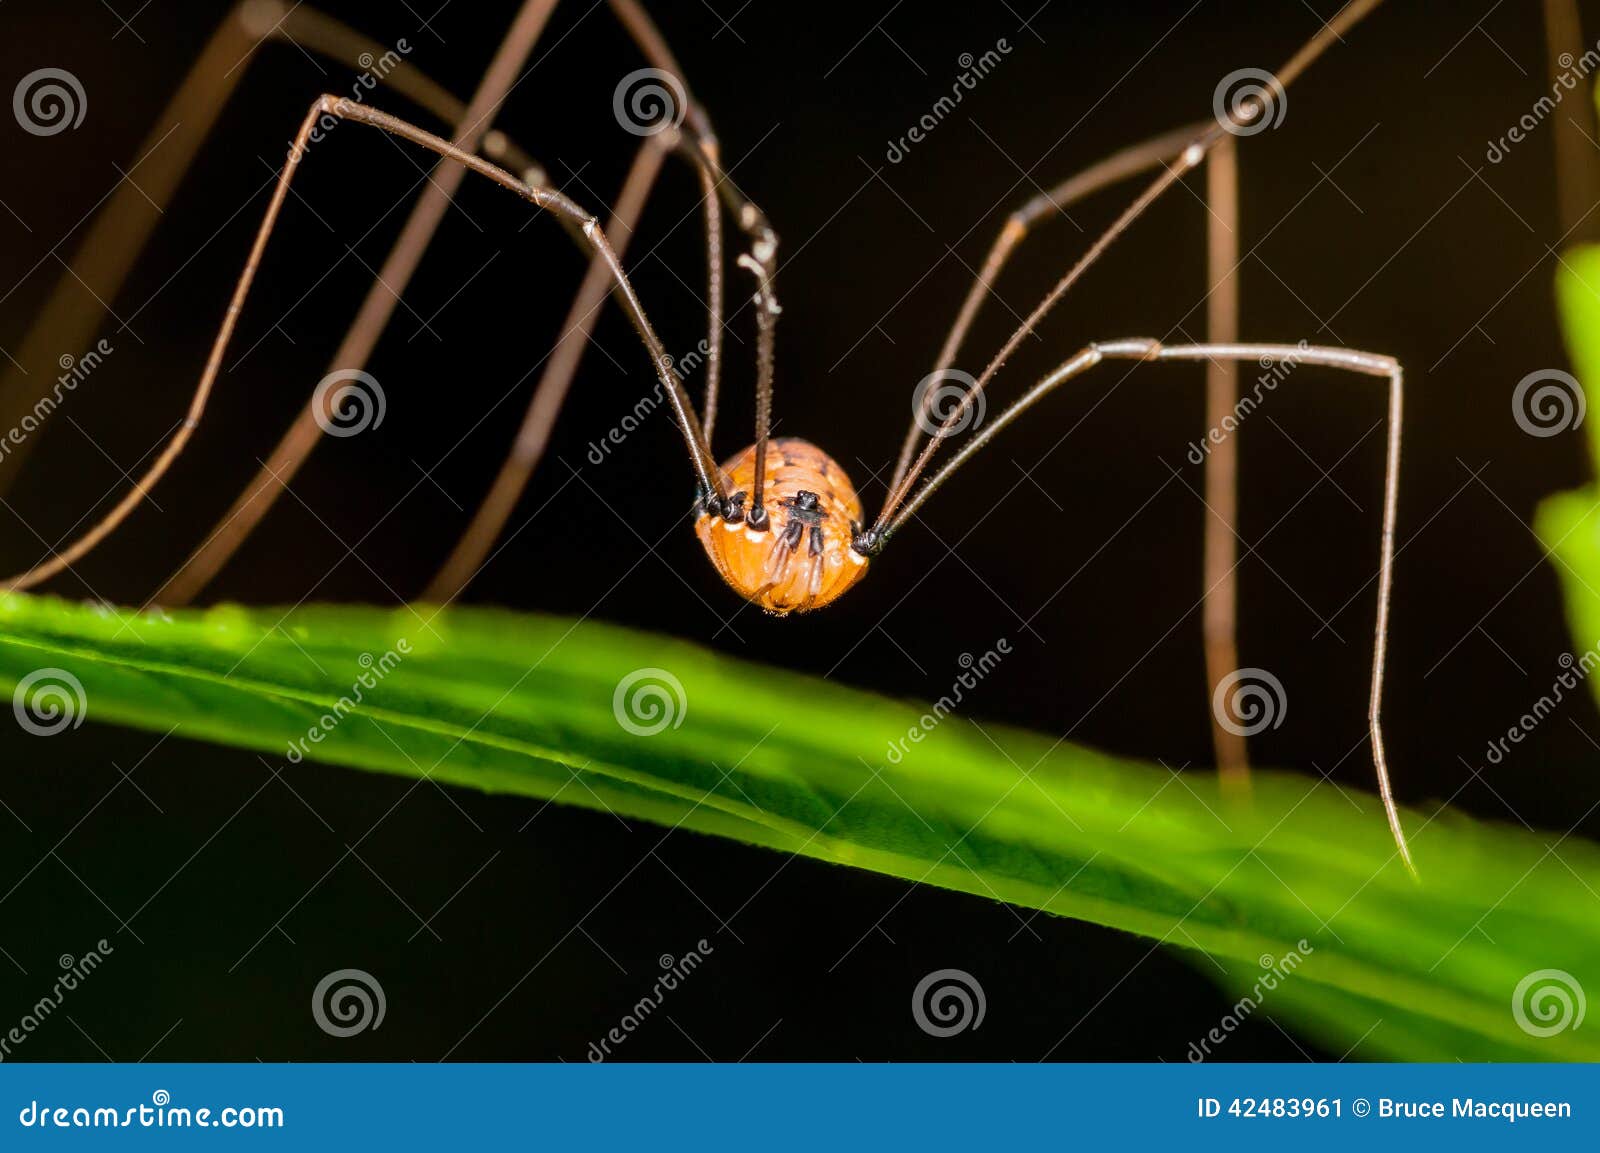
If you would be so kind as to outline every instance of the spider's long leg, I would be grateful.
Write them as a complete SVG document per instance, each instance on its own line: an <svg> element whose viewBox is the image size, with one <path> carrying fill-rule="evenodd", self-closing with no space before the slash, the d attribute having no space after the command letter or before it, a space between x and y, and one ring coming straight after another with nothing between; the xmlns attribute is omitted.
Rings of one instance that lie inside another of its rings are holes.
<svg viewBox="0 0 1600 1153"><path fill-rule="evenodd" d="M716 139L702 107L686 98L685 149L701 173L703 190L709 194L705 208L709 265L706 405L707 429L715 416L722 347L722 269L720 200L732 209L737 226L751 239L752 252L771 254L777 242L762 212L738 191L721 167ZM161 600L181 604L193 598L223 567L275 501L323 433L309 402L256 476L226 512L207 541L167 585ZM446 179L460 180L459 170L445 166L424 191L389 259L410 267L384 266L355 323L334 358L332 368L361 368L385 325L404 284L443 213L451 188ZM458 120L481 134L517 67L532 48L532 37L520 43L514 26L471 105ZM469 530L473 543L460 542L447 567L470 572L477 565L466 565L466 548L485 550L515 501L512 482L520 463L508 460L509 475L503 472ZM679 78L682 71L656 27L634 0L612 0L612 8L627 31L655 66ZM531 404L566 390L560 376L547 373ZM598 258L591 268L590 284L610 279ZM478 543L492 517L500 517L486 542ZM430 586L430 594L439 590L442 573ZM517 59L503 70L500 61L514 55ZM543 0L544 16L555 0ZM576 360L565 370L569 382ZM534 419L531 406L523 428ZM394 292L380 292L380 285L389 285ZM523 15L536 6L529 0ZM592 318L594 307L582 311Z"/></svg>
<svg viewBox="0 0 1600 1153"><path fill-rule="evenodd" d="M1391 357L1340 348L1285 344L1235 343L1166 345L1151 339L1137 338L1089 345L1042 380L974 435L907 501L885 534L874 542L879 547L898 530L949 477L1007 427L1055 389L1105 360L1255 361L1259 363L1306 364L1320 365L1388 379L1390 385L1386 458L1373 665L1369 703L1369 728L1379 789L1396 846L1409 872L1416 874L1392 793L1380 721L1387 648L1393 563L1393 540L1398 501L1403 389L1401 365Z"/></svg>
<svg viewBox="0 0 1600 1153"><path fill-rule="evenodd" d="M450 555L423 593L424 600L442 604L454 599L478 572L541 458L600 311L615 282L603 260L592 261L563 324L561 334L536 387L513 446L486 495ZM625 255L633 231L658 176L665 151L660 136L650 136L640 147L604 231L619 259Z"/></svg>
<svg viewBox="0 0 1600 1153"><path fill-rule="evenodd" d="M1110 155L1050 189L1035 196L1007 217L968 291L942 347L933 374L937 376L953 368L963 342L1004 267L1025 238L1033 236L1037 227L1075 204L1116 183L1172 162L1213 123L1209 120L1178 128ZM933 389L924 395L920 414L922 419L913 421L904 440L888 489L894 492L905 475L935 401Z"/></svg>
<svg viewBox="0 0 1600 1153"><path fill-rule="evenodd" d="M425 589L422 598L441 604L456 598L478 573L542 457L607 294L614 290L609 271L598 261L592 264L570 309L557 344L534 391L515 442L492 485L442 567ZM701 181L708 273L705 401L701 419L703 435L709 449L717 407L722 341L723 295L721 203L717 170L708 161L700 143L691 139L676 145L695 165ZM652 135L640 149L605 231L619 257L623 254L657 176L667 139Z"/></svg>
<svg viewBox="0 0 1600 1153"><path fill-rule="evenodd" d="M707 253L707 297L708 329L705 362L706 371L705 398L701 415L704 434L708 447L712 447L719 396L722 357L724 302L724 278L723 229L717 171L709 164L697 164L702 189L702 207Z"/></svg>
<svg viewBox="0 0 1600 1153"><path fill-rule="evenodd" d="M191 600L229 560L294 477L323 433L314 400L309 400L266 461L223 516L205 542L156 594L164 604L183 604ZM464 177L464 168L441 161L429 176L400 233L363 300L355 318L330 361L328 371L358 371L364 368ZM476 150L547 22L558 0L525 0L470 101L453 127L456 148Z"/></svg>
<svg viewBox="0 0 1600 1153"><path fill-rule="evenodd" d="M934 373L936 377L951 369L975 318L1013 252L1043 222L1109 185L1175 161L1212 123L1208 121L1182 127L1120 151L1035 197L1008 216L965 297L941 350ZM1219 679L1238 666L1235 623L1237 598L1232 527L1236 509L1236 448L1231 438L1215 448L1205 463L1206 500L1210 510L1205 527L1204 570L1207 591L1204 619L1208 683L1213 691ZM1208 337L1213 343L1237 339L1238 281L1236 276L1238 211L1235 139L1224 135L1207 157L1208 257L1212 288L1208 301ZM1208 365L1207 424L1214 427L1236 402L1237 369L1230 361ZM1215 723L1212 740L1223 779L1239 785L1247 780L1248 764L1244 739ZM930 388L922 398L920 417L910 425L888 489L895 492L909 468L938 394Z"/></svg>
<svg viewBox="0 0 1600 1153"><path fill-rule="evenodd" d="M481 568L541 458L611 282L604 268L594 265L573 302L557 346L537 384L513 448L448 559L423 592L424 599L442 603L457 597ZM706 375L702 427L708 449L712 440L719 394L724 306L722 203L726 200L751 246L742 263L768 275L765 300L758 296L758 307L771 300L770 275L777 241L763 214L734 186L721 165L719 147L705 110L684 91L683 136L677 147L696 167L701 186L707 258L707 331L704 360ZM618 19L651 64L683 83L681 67L653 23L636 0L611 0ZM641 152L606 231L621 255L656 174L655 161ZM771 313L764 308L759 313L757 435L770 424L772 360Z"/></svg>
<svg viewBox="0 0 1600 1153"><path fill-rule="evenodd" d="M450 125L460 122L467 106L413 65L329 16L305 5L286 6L276 0L244 0L232 10L205 47L142 145L129 179L120 182L96 217L25 337L15 364L7 363L0 377L0 427L15 426L37 403L55 379L55 361L63 352L87 347L153 229L258 49L265 43L281 40L365 73ZM500 135L484 140L483 152L514 171L525 172L538 167L526 153ZM37 433L12 447L5 461L18 467L39 438ZM21 469L0 466L0 494L4 493ZM386 65L382 70L360 63L363 58Z"/></svg>
<svg viewBox="0 0 1600 1153"><path fill-rule="evenodd" d="M998 371L1066 293L1132 224L1163 194L1198 165L1225 134L1271 112L1257 100L1245 109L1231 111L1227 120L1219 119L1193 140L1115 220L1015 330L977 378L946 427L964 417ZM1351 0L1281 67L1274 76L1275 87L1280 93L1332 44L1383 0ZM941 435L930 438L896 488L892 488L868 536L882 535L940 445Z"/></svg>
<svg viewBox="0 0 1600 1153"><path fill-rule="evenodd" d="M445 139L374 108L327 94L313 103L296 136L199 381L185 420L124 498L107 515L64 550L22 574L0 582L0 590L28 588L66 569L114 531L167 471L189 441L202 416L263 253L313 131L322 117L330 115L382 129L488 178L561 221L580 230L594 253L604 259L612 272L629 317L665 387L700 486L720 502L726 497L721 478L706 448L692 403L666 362L666 353L596 218L559 192L529 187L511 173L460 148Z"/></svg>
<svg viewBox="0 0 1600 1153"><path fill-rule="evenodd" d="M757 529L764 527L765 513L761 505L765 455L764 446L770 430L775 318L780 313L774 287L778 238L763 212L739 190L722 167L718 142L705 108L689 97L684 128L695 146L707 203L708 265L713 269L709 303L713 319L706 392L706 425L708 445L716 411L719 364L721 293L720 228L709 196L713 190L728 207L734 224L747 238L750 246L737 262L757 277L757 384L756 425L757 465L748 524ZM609 0L614 13L642 53L653 66L681 79L684 74L672 51L639 0Z"/></svg>
<svg viewBox="0 0 1600 1153"><path fill-rule="evenodd" d="M1202 560L1204 600L1202 622L1208 700L1213 700L1223 679L1239 668L1237 636L1237 532L1238 488L1237 439L1230 436L1213 445L1204 462L1205 515ZM1228 135L1211 150L1207 160L1207 261L1208 265L1207 340L1213 344L1232 344L1239 338L1239 204L1236 138ZM1227 357L1206 362L1206 427L1225 428L1238 403L1239 381L1238 361ZM1213 750L1223 787L1241 793L1248 789L1248 750L1245 736L1212 713Z"/></svg>

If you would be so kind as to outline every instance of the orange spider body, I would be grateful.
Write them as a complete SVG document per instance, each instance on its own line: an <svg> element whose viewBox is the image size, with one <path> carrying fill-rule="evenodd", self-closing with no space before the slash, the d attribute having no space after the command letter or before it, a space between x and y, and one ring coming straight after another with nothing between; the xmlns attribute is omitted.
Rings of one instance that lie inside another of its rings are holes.
<svg viewBox="0 0 1600 1153"><path fill-rule="evenodd" d="M722 578L740 595L775 615L808 611L829 604L860 579L869 561L851 546L862 517L861 501L841 466L815 445L796 438L774 438L767 445L764 505L769 523L763 529L752 528L746 516L727 519L704 511L696 522L696 533ZM753 445L727 461L722 469L726 489L740 502L754 488L755 452Z"/></svg>

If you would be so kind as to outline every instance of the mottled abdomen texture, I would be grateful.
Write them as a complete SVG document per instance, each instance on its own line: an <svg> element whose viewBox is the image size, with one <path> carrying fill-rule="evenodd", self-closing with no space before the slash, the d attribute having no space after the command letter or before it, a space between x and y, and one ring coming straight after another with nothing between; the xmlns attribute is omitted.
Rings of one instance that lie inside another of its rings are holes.
<svg viewBox="0 0 1600 1153"><path fill-rule="evenodd" d="M696 532L719 573L737 593L775 615L807 611L827 605L855 583L867 569L867 559L850 548L862 512L859 497L841 467L814 444L799 439L781 438L768 441L764 501L769 523L764 531L753 530L746 519L736 523L703 512L696 524ZM723 464L723 477L729 495L744 493L747 507L754 483L755 450L752 445Z"/></svg>

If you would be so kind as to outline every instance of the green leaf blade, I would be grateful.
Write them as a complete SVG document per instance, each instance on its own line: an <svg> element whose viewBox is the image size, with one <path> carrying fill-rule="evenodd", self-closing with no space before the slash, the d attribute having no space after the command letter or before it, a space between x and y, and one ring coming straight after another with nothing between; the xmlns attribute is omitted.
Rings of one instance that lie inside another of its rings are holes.
<svg viewBox="0 0 1600 1153"><path fill-rule="evenodd" d="M731 658L686 643L601 625L494 611L309 607L292 611L228 609L147 616L14 594L0 597L0 685L14 686L40 667L64 668L82 683L90 718L256 749L275 767L296 740L310 760L576 805L1072 916L1207 955L1236 973L1309 942L1309 960L1265 1010L1373 1054L1432 1054L1447 1036L1464 1057L1515 1054L1525 1059L1600 1059L1600 1033L1580 1029L1540 1039L1516 1027L1511 992L1534 969L1563 968L1600 989L1600 853L1571 840L1555 856L1541 837L1451 814L1407 815L1425 884L1413 885L1398 862L1376 799L1289 774L1258 773L1251 805L1229 805L1208 778L1114 758L1038 735L946 717L918 743L904 739L924 722L922 708ZM682 687L682 706L657 734L630 733L613 712L618 685L640 669L666 670Z"/></svg>

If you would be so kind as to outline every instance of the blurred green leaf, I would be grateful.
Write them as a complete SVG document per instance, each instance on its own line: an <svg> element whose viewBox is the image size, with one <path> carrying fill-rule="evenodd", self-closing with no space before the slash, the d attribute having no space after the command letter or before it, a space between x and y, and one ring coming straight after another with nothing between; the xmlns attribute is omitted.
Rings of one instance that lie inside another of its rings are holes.
<svg viewBox="0 0 1600 1153"><path fill-rule="evenodd" d="M1545 498L1536 512L1535 530L1549 554L1561 583L1579 671L1586 677L1600 641L1600 487L1591 485ZM1600 244L1572 248L1563 253L1556 272L1556 295L1563 336L1584 395L1583 423L1591 448L1591 460L1600 459L1600 306ZM1590 678L1590 687L1600 701L1600 679Z"/></svg>
<svg viewBox="0 0 1600 1153"><path fill-rule="evenodd" d="M1563 253L1557 268L1556 295L1563 335L1577 377L1585 392L1585 428L1591 450L1591 460L1600 459L1600 408L1596 408L1596 390L1600 388L1600 244L1572 248Z"/></svg>
<svg viewBox="0 0 1600 1153"><path fill-rule="evenodd" d="M68 730L84 716L224 743L308 759L594 808L1087 920L1190 951L1203 971L1245 989L1294 954L1299 968L1260 999L1259 1008L1339 1051L1357 1044L1355 1056L1600 1059L1600 1029L1576 1028L1536 1037L1516 1024L1512 993L1529 973L1553 968L1600 989L1600 854L1593 845L1470 820L1451 811L1406 816L1424 883L1412 883L1395 856L1377 800L1313 778L1260 773L1249 805L1227 804L1210 778L1117 759L1035 734L976 724L815 679L739 661L690 644L599 624L493 611L322 607L145 614L13 594L0 597L0 686L12 688L19 724Z"/></svg>

